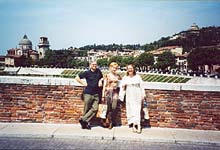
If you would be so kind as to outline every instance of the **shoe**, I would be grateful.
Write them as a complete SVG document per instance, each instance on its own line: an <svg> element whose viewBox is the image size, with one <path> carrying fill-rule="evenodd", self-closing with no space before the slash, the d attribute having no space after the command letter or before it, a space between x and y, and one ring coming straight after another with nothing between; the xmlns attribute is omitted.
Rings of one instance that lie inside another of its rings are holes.
<svg viewBox="0 0 220 150"><path fill-rule="evenodd" d="M84 128L90 130L91 130L91 126L87 123L86 127Z"/></svg>
<svg viewBox="0 0 220 150"><path fill-rule="evenodd" d="M132 132L136 133L137 132L137 128L136 127L137 125L133 125L132 130Z"/></svg>
<svg viewBox="0 0 220 150"><path fill-rule="evenodd" d="M148 119L144 119L145 126L149 128L151 127L150 122L150 120Z"/></svg>
<svg viewBox="0 0 220 150"><path fill-rule="evenodd" d="M87 125L87 123L81 119L79 119L79 123L81 124L81 128L84 129L86 129Z"/></svg>
<svg viewBox="0 0 220 150"><path fill-rule="evenodd" d="M110 123L108 128L111 129L113 128L113 123Z"/></svg>
<svg viewBox="0 0 220 150"><path fill-rule="evenodd" d="M129 128L132 128L133 127L133 123L131 123L130 125L129 123Z"/></svg>

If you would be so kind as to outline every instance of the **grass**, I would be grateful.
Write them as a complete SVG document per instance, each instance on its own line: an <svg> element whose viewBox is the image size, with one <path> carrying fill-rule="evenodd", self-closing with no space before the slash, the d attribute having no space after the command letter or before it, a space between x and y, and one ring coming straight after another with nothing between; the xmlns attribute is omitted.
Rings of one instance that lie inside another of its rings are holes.
<svg viewBox="0 0 220 150"><path fill-rule="evenodd" d="M173 83L185 83L191 79L192 78L172 75L170 75L154 74L142 73L144 74L140 74L141 77L143 81L148 82L156 82ZM83 70L75 69L73 70L65 70L61 73L61 77L68 78L74 78L81 72L83 72ZM118 72L121 76L122 77L127 73L125 72ZM107 74L110 71L102 71L103 75Z"/></svg>

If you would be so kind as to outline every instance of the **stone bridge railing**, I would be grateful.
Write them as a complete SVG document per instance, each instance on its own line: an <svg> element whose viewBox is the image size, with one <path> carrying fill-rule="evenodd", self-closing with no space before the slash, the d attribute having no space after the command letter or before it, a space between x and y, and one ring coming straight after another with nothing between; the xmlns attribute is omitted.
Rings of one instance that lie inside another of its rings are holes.
<svg viewBox="0 0 220 150"><path fill-rule="evenodd" d="M33 77L0 76L0 122L27 122L50 123L63 123L76 124L83 111L83 102L80 98L83 88L72 79L55 78ZM146 82L145 87L150 117L150 125L154 127L185 128L191 129L212 130L220 130L220 85L216 84L217 85L192 84L158 83ZM119 112L117 118L119 124L126 125L126 119L125 104L118 107ZM94 118L92 123L98 124L100 119Z"/></svg>

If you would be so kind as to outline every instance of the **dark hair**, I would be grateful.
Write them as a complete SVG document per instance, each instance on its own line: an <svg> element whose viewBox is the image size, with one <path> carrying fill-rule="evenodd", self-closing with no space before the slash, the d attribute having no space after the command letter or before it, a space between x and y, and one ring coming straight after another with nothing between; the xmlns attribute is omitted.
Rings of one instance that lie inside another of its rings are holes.
<svg viewBox="0 0 220 150"><path fill-rule="evenodd" d="M133 75L136 75L136 70L134 65L132 64L128 64L126 67L127 70L128 66L132 66L134 70L133 73ZM126 73L127 77L129 75L127 71Z"/></svg>

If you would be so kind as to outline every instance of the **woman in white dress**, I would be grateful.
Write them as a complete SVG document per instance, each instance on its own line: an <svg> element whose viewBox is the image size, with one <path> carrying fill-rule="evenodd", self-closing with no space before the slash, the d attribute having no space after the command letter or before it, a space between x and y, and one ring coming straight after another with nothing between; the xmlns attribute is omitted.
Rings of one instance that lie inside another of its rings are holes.
<svg viewBox="0 0 220 150"><path fill-rule="evenodd" d="M141 114L142 100L144 100L145 96L145 92L143 87L142 86L142 80L140 76L136 74L135 67L132 65L128 65L127 68L127 73L123 78L121 84L121 86L120 93L119 97L122 97L123 94L121 94L124 90L126 97L126 110L127 120L130 127L132 127L132 131L134 132L141 133Z"/></svg>

